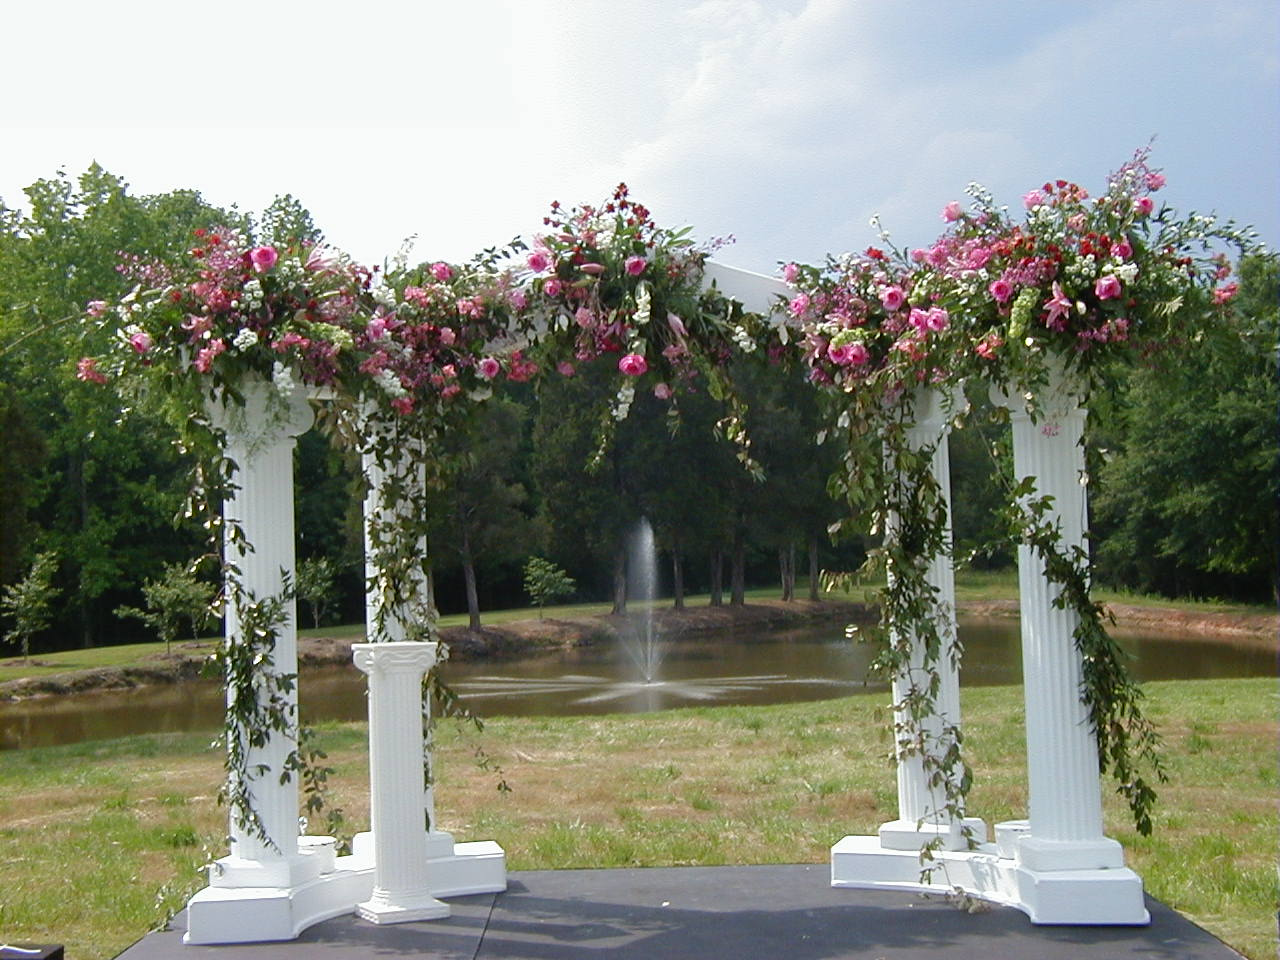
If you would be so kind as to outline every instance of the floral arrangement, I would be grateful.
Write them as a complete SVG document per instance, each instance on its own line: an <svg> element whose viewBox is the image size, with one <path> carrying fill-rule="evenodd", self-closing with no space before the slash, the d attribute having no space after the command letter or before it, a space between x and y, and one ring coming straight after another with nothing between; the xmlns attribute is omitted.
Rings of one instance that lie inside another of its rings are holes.
<svg viewBox="0 0 1280 960"><path fill-rule="evenodd" d="M1153 197L1167 182L1163 173L1149 165L1149 150L1145 148L1109 177L1106 190L1094 199L1084 188L1065 180L1050 181L1022 196L1026 220L1016 224L983 187L970 184L971 210L966 213L959 202L948 203L942 215L950 227L932 246L912 251L917 287L966 321L977 374L992 381L1028 386L1042 380L1045 362L1061 362L1084 379L1117 354L1142 354L1189 338L1210 311L1204 308L1227 303L1236 292L1224 246L1245 250L1254 242L1250 233L1210 216L1191 215L1181 218Z"/></svg>
<svg viewBox="0 0 1280 960"><path fill-rule="evenodd" d="M572 376L576 365L614 356L623 381L613 412L617 419L624 418L634 395L636 381L649 376L655 396L670 401L702 371L727 363L734 349L730 302L702 291L702 270L706 257L721 244L717 241L699 249L689 237L689 229L673 230L658 227L647 208L631 199L626 184L620 184L605 203L564 209L557 201L543 221L548 231L535 237L524 258L529 274L529 328L561 375Z"/></svg>

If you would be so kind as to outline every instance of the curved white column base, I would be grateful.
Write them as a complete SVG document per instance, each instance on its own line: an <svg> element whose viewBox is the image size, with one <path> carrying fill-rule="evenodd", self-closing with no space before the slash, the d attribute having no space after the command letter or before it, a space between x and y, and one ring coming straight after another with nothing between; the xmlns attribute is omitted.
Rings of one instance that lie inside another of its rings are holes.
<svg viewBox="0 0 1280 960"><path fill-rule="evenodd" d="M451 911L449 905L424 892L413 896L399 896L393 899L382 896L382 892L376 890L370 900L356 905L355 912L359 918L378 924L385 924L449 918Z"/></svg>
<svg viewBox="0 0 1280 960"><path fill-rule="evenodd" d="M1144 901L1141 877L1128 868L1037 871L1013 859L999 857L995 844L984 844L974 851L936 851L933 863L939 865L931 883L922 883L919 851L885 849L875 836L846 836L831 848L832 887L896 890L944 895L958 890L978 899L1019 908L1037 925L1146 925L1150 920Z"/></svg>
<svg viewBox="0 0 1280 960"><path fill-rule="evenodd" d="M373 834L361 833L353 839L353 855L336 858L332 870L291 886L232 887L212 885L196 893L187 905L188 930L183 939L186 944L203 945L293 940L310 925L352 912L372 898L374 890ZM504 850L494 841L454 843L447 833L429 834L428 878L431 898L437 898L504 891L507 885ZM318 848L315 853L302 854L319 858L321 868L326 867L325 843L309 844L306 836L299 840L302 849ZM380 923L397 922L389 916L366 918ZM423 916L399 916L401 921L431 918Z"/></svg>
<svg viewBox="0 0 1280 960"><path fill-rule="evenodd" d="M887 849L918 852L924 844L940 838L944 850L964 850L968 848L970 838L978 845L987 841L986 823L980 818L964 818L963 822L942 824L900 820L886 822L879 827L878 835L881 846ZM970 837L965 836L963 827L969 828Z"/></svg>

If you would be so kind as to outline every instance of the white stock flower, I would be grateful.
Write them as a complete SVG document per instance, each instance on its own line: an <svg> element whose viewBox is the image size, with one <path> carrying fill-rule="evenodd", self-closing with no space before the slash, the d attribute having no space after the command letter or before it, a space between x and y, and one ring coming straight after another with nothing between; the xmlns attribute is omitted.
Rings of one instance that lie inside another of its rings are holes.
<svg viewBox="0 0 1280 960"><path fill-rule="evenodd" d="M233 339L232 344L237 350L244 351L256 345L259 341L259 337L257 333L247 328L243 328L236 333Z"/></svg>

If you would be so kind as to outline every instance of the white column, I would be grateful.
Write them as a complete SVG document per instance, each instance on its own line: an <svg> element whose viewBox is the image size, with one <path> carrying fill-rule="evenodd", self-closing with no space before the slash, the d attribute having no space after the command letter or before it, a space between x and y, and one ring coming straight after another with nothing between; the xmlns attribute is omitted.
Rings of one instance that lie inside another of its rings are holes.
<svg viewBox="0 0 1280 960"><path fill-rule="evenodd" d="M312 426L313 412L300 388L284 396L268 381L243 384L244 407L229 398L211 406L212 418L226 433L226 456L236 464L231 480L234 488L222 507L228 533L225 549L227 561L239 567L241 590L246 601L281 595L287 577L294 576L295 558L292 454L296 438ZM295 775L281 782L287 758L297 745L297 685L281 695L288 717L288 731L271 733L263 747L248 746L247 769L266 768L250 779L249 792L268 839L259 838L232 810L230 818L231 855L216 862L210 870L210 884L216 887L290 887L316 875L316 858L298 855L299 784ZM285 605L285 618L278 628L268 671L277 678L297 674L295 602L290 598ZM228 643L245 643L234 603L229 595L225 614ZM252 549L247 551L229 538L232 525L238 525ZM248 731L234 731L230 734L248 743ZM239 691L228 689L229 707Z"/></svg>
<svg viewBox="0 0 1280 960"><path fill-rule="evenodd" d="M371 813L376 881L371 899L357 906L358 916L379 924L448 917L449 906L434 898L428 878L428 844L423 736L422 678L436 661L437 643L407 642L355 644L353 648L356 667L369 676L369 701Z"/></svg>
<svg viewBox="0 0 1280 960"><path fill-rule="evenodd" d="M936 591L939 619L936 626L942 641L941 657L929 670L924 665L925 651L910 624L892 627L905 630L911 635L912 647L908 669L893 678L894 721L900 738L911 736L912 723L908 711L897 708L914 687L927 689L935 670L941 681L935 703L935 713L918 725L927 753L940 759L951 742L943 734L943 728L960 726L959 679L952 648L956 642L955 591L951 546L949 454L948 441L951 415L963 398L959 391L946 393L929 388L917 391L912 401L914 422L907 429L907 444L916 451L932 445L931 475L938 486L948 518L944 550L929 558L926 578ZM958 820L945 811L946 789L929 785L923 757L917 750L899 748L897 763L898 819L881 825L879 832L880 842L886 849L919 850L923 844L941 836L944 848L958 849L967 845L960 825L967 825L977 841L985 840L985 825L978 819ZM889 517L887 535L896 536L898 517Z"/></svg>
<svg viewBox="0 0 1280 960"><path fill-rule="evenodd" d="M1123 850L1117 842L1104 836L1097 745L1081 695L1082 660L1073 638L1080 619L1074 610L1056 608L1053 603L1059 591L1046 577L1044 564L1030 546L1020 545L1018 553L1029 788L1029 831L1016 841L1017 862L1034 871L1082 870L1123 867ZM1085 467L1082 439L1086 416L1068 376L1057 371L1040 397L1041 416L1033 421L1022 398L992 390L992 400L1010 409L1016 478L1034 477L1035 495L1053 498L1047 520L1059 526L1062 550L1087 549Z"/></svg>

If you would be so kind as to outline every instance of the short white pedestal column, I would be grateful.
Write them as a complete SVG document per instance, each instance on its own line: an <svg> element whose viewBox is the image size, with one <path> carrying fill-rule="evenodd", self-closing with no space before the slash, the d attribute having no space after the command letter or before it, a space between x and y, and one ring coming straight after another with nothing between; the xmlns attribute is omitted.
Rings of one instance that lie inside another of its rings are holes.
<svg viewBox="0 0 1280 960"><path fill-rule="evenodd" d="M437 644L415 642L361 643L353 646L355 665L369 677L370 781L375 884L371 899L356 906L358 916L376 923L391 923L448 917L450 907L433 897L428 879L427 815L423 748L422 679L436 660Z"/></svg>
<svg viewBox="0 0 1280 960"><path fill-rule="evenodd" d="M297 736L297 685L283 695L289 729L271 733L263 746L248 746L248 730L230 731L247 749L247 769L266 768L246 785L265 838L233 810L230 817L231 853L210 865L209 886L189 902L186 942L204 944L290 939L309 924L349 908L349 892L339 890L352 879L345 872L340 879L313 847L298 848L299 789L296 778L281 779ZM301 389L283 396L272 384L262 381L243 384L244 407L230 400L210 405L211 418L226 434L226 456L235 463L234 490L222 508L228 525L237 523L253 549L247 551L227 538L227 560L240 568L240 593L246 602L280 595L295 566L292 461L294 438L310 428L314 417ZM297 674L295 605L292 598L285 603L285 620L279 627L268 670L276 677ZM225 617L228 643L244 643L233 597L228 600Z"/></svg>

